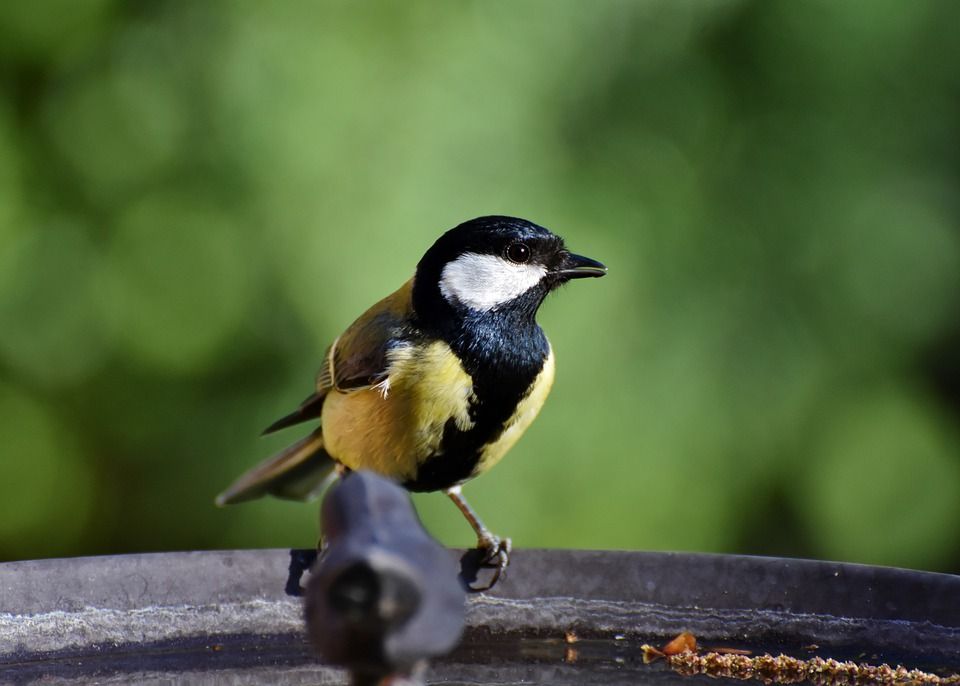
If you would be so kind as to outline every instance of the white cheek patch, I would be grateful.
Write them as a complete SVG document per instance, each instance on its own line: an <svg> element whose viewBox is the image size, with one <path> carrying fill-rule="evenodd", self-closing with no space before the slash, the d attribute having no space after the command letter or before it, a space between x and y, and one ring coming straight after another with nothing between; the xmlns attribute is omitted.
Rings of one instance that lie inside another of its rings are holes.
<svg viewBox="0 0 960 686"><path fill-rule="evenodd" d="M496 255L465 253L445 266L442 272L439 286L442 294L448 302L458 302L478 311L488 311L521 295L538 284L547 272L544 266L533 264L516 264Z"/></svg>

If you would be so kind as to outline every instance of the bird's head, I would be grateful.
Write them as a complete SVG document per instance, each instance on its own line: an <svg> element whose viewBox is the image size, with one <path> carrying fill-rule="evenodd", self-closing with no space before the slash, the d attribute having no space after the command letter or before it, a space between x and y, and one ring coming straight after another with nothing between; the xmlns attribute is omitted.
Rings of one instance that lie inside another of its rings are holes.
<svg viewBox="0 0 960 686"><path fill-rule="evenodd" d="M414 308L421 317L459 318L493 312L509 312L533 316L546 296L557 287L573 279L604 276L607 267L594 260L567 251L562 239L545 228L523 219L503 216L489 216L470 220L448 231L435 242L419 263L414 282Z"/></svg>

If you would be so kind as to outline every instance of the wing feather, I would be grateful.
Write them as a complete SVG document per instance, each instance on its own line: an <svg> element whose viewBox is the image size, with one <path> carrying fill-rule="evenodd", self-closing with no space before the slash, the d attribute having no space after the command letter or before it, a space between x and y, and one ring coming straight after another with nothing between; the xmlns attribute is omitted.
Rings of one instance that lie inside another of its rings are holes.
<svg viewBox="0 0 960 686"><path fill-rule="evenodd" d="M373 386L387 379L389 372L388 350L399 344L402 336L410 331L412 279L394 293L373 306L346 330L328 349L321 369L316 380L316 390L302 402L297 409L270 425L263 433L268 433L321 417L326 399L331 391L348 392ZM306 499L318 493L331 471L336 459L325 451L322 426L309 435L245 473L216 499L220 506L271 494L281 498Z"/></svg>
<svg viewBox="0 0 960 686"><path fill-rule="evenodd" d="M370 308L339 337L331 347L328 364L332 386L339 391L350 391L372 387L384 381L389 373L388 351L398 344L410 327L409 321L412 310L412 278L399 289Z"/></svg>
<svg viewBox="0 0 960 686"><path fill-rule="evenodd" d="M407 326L411 309L412 279L395 292L369 309L330 345L324 357L324 362L316 378L315 391L303 401L297 409L275 421L263 431L264 435L298 424L320 418L326 395L333 389L344 392L372 387L384 381L388 372L387 354Z"/></svg>
<svg viewBox="0 0 960 686"><path fill-rule="evenodd" d="M333 471L334 462L324 450L322 433L319 428L309 435L247 471L217 497L215 502L219 506L238 503L270 494L284 499L307 500L315 496L322 490L327 478Z"/></svg>

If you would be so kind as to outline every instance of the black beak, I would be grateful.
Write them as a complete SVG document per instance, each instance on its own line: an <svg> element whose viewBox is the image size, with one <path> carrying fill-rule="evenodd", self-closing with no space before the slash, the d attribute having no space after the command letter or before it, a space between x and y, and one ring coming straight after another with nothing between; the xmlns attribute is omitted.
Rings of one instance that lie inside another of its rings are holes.
<svg viewBox="0 0 960 686"><path fill-rule="evenodd" d="M579 255L568 253L561 263L559 268L556 273L566 280L578 278L593 277L599 277L604 276L607 272L607 268L601 263L590 258Z"/></svg>

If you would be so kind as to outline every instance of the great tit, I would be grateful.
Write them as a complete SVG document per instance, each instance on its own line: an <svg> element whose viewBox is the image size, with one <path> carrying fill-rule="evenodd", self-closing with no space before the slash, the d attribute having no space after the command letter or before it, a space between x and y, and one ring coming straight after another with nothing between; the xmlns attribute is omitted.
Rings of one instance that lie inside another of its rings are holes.
<svg viewBox="0 0 960 686"><path fill-rule="evenodd" d="M318 418L321 424L311 434L242 475L215 500L221 506L270 494L282 498L305 500L319 492L336 470L370 470L397 481L411 491L444 491L463 513L478 536L478 547L498 577L509 560L509 539L500 540L486 528L461 494L461 485L493 467L516 442L539 413L554 380L554 359L550 344L534 317L547 294L572 279L604 276L607 268L597 261L568 252L561 237L527 220L504 216L488 216L467 221L444 233L422 257L412 279L362 314L328 349L313 392L296 410L267 427L264 434Z"/></svg>

